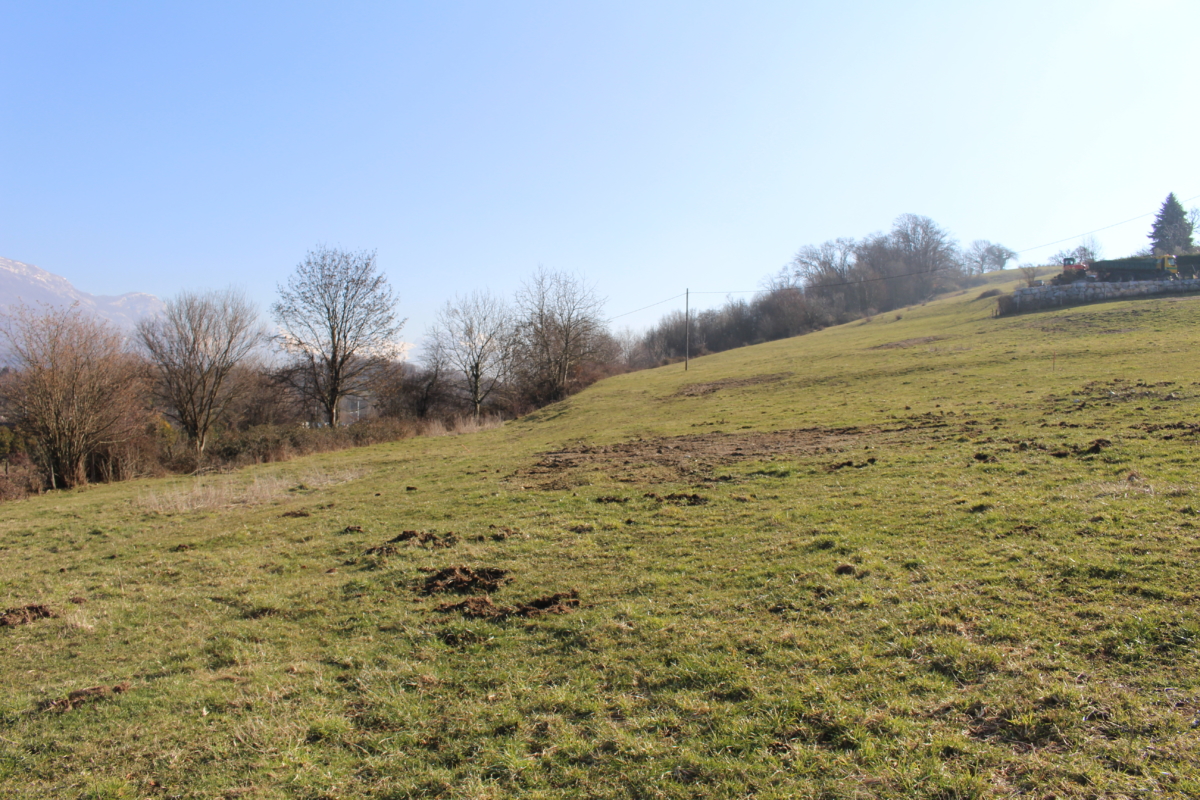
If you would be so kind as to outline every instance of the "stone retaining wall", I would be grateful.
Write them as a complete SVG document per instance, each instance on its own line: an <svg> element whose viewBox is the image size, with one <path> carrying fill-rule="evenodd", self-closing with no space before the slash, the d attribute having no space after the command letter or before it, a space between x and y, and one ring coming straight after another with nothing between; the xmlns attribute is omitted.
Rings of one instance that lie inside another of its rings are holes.
<svg viewBox="0 0 1200 800"><path fill-rule="evenodd" d="M1000 306L1001 313L1016 313L1041 309L1063 307L1108 300L1153 295L1200 292L1200 278L1163 281L1140 281L1115 283L1078 281L1067 285L1017 288Z"/></svg>

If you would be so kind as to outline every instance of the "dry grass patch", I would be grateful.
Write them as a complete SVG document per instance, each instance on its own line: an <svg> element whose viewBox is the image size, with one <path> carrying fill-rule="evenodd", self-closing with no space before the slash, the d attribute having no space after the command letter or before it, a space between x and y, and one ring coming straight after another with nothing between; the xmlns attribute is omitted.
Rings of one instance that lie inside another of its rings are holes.
<svg viewBox="0 0 1200 800"><path fill-rule="evenodd" d="M190 486L169 490L141 493L134 501L134 505L141 510L161 514L170 514L218 510L263 505L287 498L297 491L318 490L356 480L366 473L361 469L317 469L308 470L296 476L279 475L265 476L256 475L248 482L240 475L207 476L195 478Z"/></svg>

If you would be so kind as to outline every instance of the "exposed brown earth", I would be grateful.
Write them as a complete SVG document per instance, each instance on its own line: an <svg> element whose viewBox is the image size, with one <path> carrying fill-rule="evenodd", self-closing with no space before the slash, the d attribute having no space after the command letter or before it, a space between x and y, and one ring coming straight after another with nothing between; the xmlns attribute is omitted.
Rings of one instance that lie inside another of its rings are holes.
<svg viewBox="0 0 1200 800"><path fill-rule="evenodd" d="M502 585L511 581L507 571L494 568L483 568L476 570L466 566L458 565L442 569L426 578L422 588L423 594L446 593L454 593L463 594L475 591L490 592L499 589Z"/></svg>
<svg viewBox="0 0 1200 800"><path fill-rule="evenodd" d="M574 590L564 593L558 593L535 599L523 604L512 606L501 606L494 604L489 596L476 596L458 603L450 603L439 606L436 610L442 612L458 612L469 618L498 620L510 617L520 617L529 618L549 614L562 614L569 613L579 607L578 593Z"/></svg>
<svg viewBox="0 0 1200 800"><path fill-rule="evenodd" d="M488 526L491 531L490 538L495 541L502 541L514 536L520 535L520 530L516 528L507 526L497 526L492 524Z"/></svg>
<svg viewBox="0 0 1200 800"><path fill-rule="evenodd" d="M427 531L406 530L381 545L369 548L363 554L368 555L393 555L400 551L395 545L401 543L411 541L421 545L428 545L434 547L451 547L459 542L458 536L453 532L447 532L443 534Z"/></svg>
<svg viewBox="0 0 1200 800"><path fill-rule="evenodd" d="M747 460L768 458L777 455L812 455L841 452L862 437L879 433L878 429L849 427L837 429L814 428L767 432L726 433L718 432L687 436L638 440L610 445L586 445L545 453L537 463L514 474L512 478L542 480L534 488L557 491L579 485L569 477L571 472L605 470L618 480L648 483L677 481L681 477L706 476L716 467Z"/></svg>
<svg viewBox="0 0 1200 800"><path fill-rule="evenodd" d="M0 627L14 627L18 625L31 623L39 619L56 617L57 615L52 609L45 605L37 604L31 604L7 609L0 616Z"/></svg>
<svg viewBox="0 0 1200 800"><path fill-rule="evenodd" d="M767 383L777 382L788 377L793 373L775 373L743 378L731 378L711 382L691 384L682 387L674 393L673 397L692 397L709 395L724 389L747 387Z"/></svg>
<svg viewBox="0 0 1200 800"><path fill-rule="evenodd" d="M921 337L907 339L875 346L869 349L879 350L884 349L900 349L927 344L937 341L943 337L931 336Z"/></svg>

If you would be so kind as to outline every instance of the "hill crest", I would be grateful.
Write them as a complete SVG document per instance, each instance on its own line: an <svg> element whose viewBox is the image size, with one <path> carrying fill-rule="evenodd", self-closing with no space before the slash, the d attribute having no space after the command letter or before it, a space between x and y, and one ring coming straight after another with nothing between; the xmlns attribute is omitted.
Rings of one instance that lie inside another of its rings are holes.
<svg viewBox="0 0 1200 800"><path fill-rule="evenodd" d="M141 318L161 313L163 302L152 294L133 292L115 296L94 295L77 289L66 279L33 265L6 258L0 257L0 308L6 309L23 304L33 306L43 304L55 307L62 307L76 304L97 316L126 329L132 328Z"/></svg>

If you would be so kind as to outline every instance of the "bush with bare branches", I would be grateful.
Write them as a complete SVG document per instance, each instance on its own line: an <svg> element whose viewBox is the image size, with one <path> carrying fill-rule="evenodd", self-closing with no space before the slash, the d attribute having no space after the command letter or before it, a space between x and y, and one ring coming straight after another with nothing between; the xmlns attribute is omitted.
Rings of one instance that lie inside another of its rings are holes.
<svg viewBox="0 0 1200 800"><path fill-rule="evenodd" d="M236 398L241 384L233 380L235 370L265 339L265 333L258 322L256 309L242 292L228 289L223 291L200 292L184 291L166 302L162 315L142 320L137 327L137 336L156 368L158 390L168 414L178 421L198 455L204 452L213 425L229 408Z"/></svg>
<svg viewBox="0 0 1200 800"><path fill-rule="evenodd" d="M22 431L29 437L33 460L43 469L50 488L79 486L92 477L111 475L111 467L100 463L106 452L111 454L136 437L144 427L146 399L145 363L128 351L124 336L110 324L89 316L77 308L35 310L21 306L10 317L4 331L14 368L4 385L4 399Z"/></svg>

